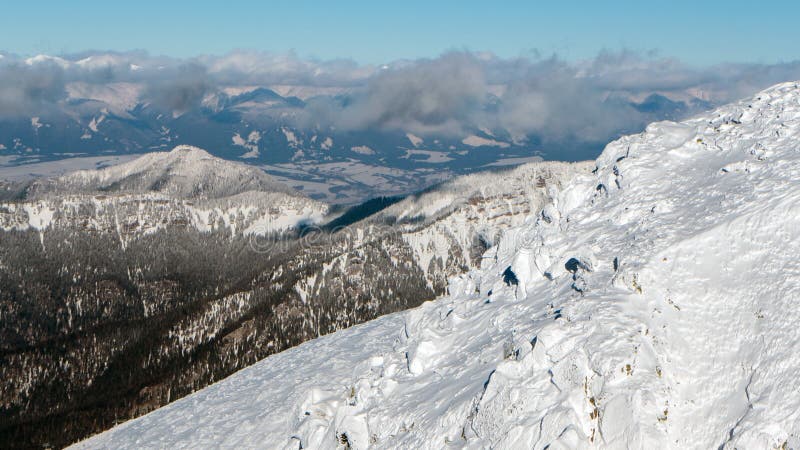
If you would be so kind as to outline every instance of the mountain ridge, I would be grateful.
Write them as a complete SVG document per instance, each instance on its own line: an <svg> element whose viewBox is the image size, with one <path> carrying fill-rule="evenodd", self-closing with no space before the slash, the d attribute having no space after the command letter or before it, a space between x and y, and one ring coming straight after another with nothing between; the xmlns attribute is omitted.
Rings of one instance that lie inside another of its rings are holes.
<svg viewBox="0 0 800 450"><path fill-rule="evenodd" d="M752 97L680 123L660 122L609 144L597 160L594 172L577 176L560 191L552 205L505 234L481 269L451 279L448 296L304 344L266 359L198 393L79 444L75 448L159 446L257 446L266 442L282 448L439 448L443 447L564 448L788 448L800 445L796 344L800 341L798 323L800 217L797 173L800 169L800 83L779 84Z"/></svg>
<svg viewBox="0 0 800 450"><path fill-rule="evenodd" d="M227 229L232 233L260 235L291 232L302 225L320 223L329 212L329 206L309 198L273 178L258 168L218 158L199 148L188 146L178 146L170 152L150 153L131 161L95 170L76 171L57 177L36 180L20 191L12 201L0 204L0 229L28 229L45 230L51 225L117 233L122 241L172 225L192 227L200 231Z"/></svg>
<svg viewBox="0 0 800 450"><path fill-rule="evenodd" d="M148 192L155 192L183 198L216 198L230 196L248 191L261 191L278 192L298 196L302 195L275 179L263 171L255 167L215 157L206 151L194 146L180 145L168 152L156 152L146 154L134 160L96 170L81 170L36 183L28 189L33 197L54 191L63 191L75 193L82 191L101 193L125 193L138 194Z"/></svg>
<svg viewBox="0 0 800 450"><path fill-rule="evenodd" d="M382 315L415 306L445 292L447 278L481 266L483 253L509 229L549 202L571 177L591 170L588 164L537 162L515 169L470 176L467 184L456 182L425 190L397 208L354 209L350 217L305 197L272 192L248 191L225 197L212 197L188 188L189 197L151 190L150 183L131 182L125 189L97 189L148 167L140 163L79 175L77 192L49 191L39 196L14 198L0 203L0 310L6 314L0 324L0 376L10 382L0 387L0 446L64 445L113 425L113 420L136 417L205 386L268 355L308 340ZM468 184L493 184L490 190L475 189ZM162 160L163 154L144 158Z"/></svg>

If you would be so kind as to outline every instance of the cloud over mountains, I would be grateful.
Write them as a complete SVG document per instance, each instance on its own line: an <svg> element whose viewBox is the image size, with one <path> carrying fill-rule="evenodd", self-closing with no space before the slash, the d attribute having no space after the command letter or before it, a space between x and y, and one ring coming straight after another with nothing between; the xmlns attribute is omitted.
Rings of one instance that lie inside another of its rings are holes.
<svg viewBox="0 0 800 450"><path fill-rule="evenodd" d="M349 60L309 60L290 54L277 55L253 52L235 52L225 55L182 59L154 56L141 52L120 53L96 52L74 55L23 57L4 53L0 59L0 119L46 114L69 100L68 86L78 84L96 89L122 82L138 85L136 101L181 113L209 106L207 100L216 93L263 86L303 97L302 107L288 119L306 127L334 127L340 130L398 129L421 135L460 135L475 129L502 130L515 140L534 134L544 141L576 140L589 141L608 139L618 132L634 130L653 119L647 101L684 101L686 114L738 98L780 81L800 78L800 61L769 65L751 64L729 64L697 69L674 59L625 51L601 53L589 61L566 61L558 57L531 56L507 59L487 53L453 51L432 59L396 61L382 66L361 65Z"/></svg>

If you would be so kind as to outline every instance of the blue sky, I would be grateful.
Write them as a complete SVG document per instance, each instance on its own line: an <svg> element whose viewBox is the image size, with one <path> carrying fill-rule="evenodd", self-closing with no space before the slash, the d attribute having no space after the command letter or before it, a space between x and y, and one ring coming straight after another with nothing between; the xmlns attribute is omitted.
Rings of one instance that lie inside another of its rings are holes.
<svg viewBox="0 0 800 450"><path fill-rule="evenodd" d="M377 63L406 58L432 57L450 49L487 50L504 57L525 55L536 49L545 55L555 53L568 60L590 58L602 49L652 51L697 65L731 62L770 63L800 59L800 28L796 23L800 13L799 1L613 1L424 1L194 1L143 0L127 2L87 0L75 2L47 1L4 3L0 20L0 50L26 55L71 53L89 50L124 50L143 49L153 54L187 57L203 54L221 54L238 48L274 52L295 51L299 56L325 59L350 58L362 63Z"/></svg>

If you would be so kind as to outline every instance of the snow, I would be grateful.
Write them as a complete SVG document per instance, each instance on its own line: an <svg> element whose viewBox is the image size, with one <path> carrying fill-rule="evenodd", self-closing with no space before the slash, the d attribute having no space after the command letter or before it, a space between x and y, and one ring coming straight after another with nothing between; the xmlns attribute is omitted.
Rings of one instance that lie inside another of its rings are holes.
<svg viewBox="0 0 800 450"><path fill-rule="evenodd" d="M232 138L232 143L235 145L240 146L244 146L246 145L246 141L244 138L243 139L239 133L235 133Z"/></svg>
<svg viewBox="0 0 800 450"><path fill-rule="evenodd" d="M52 221L55 211L46 205L24 205L23 208L27 214L30 227L39 231L46 229Z"/></svg>
<svg viewBox="0 0 800 450"><path fill-rule="evenodd" d="M270 85L266 86L283 97L296 97L302 100L307 100L310 98L318 96L336 96L349 93L354 89L353 88L333 86L296 85Z"/></svg>
<svg viewBox="0 0 800 450"><path fill-rule="evenodd" d="M415 155L424 156L424 159L416 159L416 161L435 164L447 162L454 160L446 152L427 150L419 150L405 149L406 153L402 158L408 159Z"/></svg>
<svg viewBox="0 0 800 450"><path fill-rule="evenodd" d="M98 170L88 170L73 172L41 186L50 190L68 188L72 190L106 190L111 186L122 186L129 191L143 192L151 189L153 185L158 186L157 190L178 197L189 197L208 196L221 197L233 195L247 190L278 191L299 195L258 168L214 157L207 152L196 147L181 145L168 152L156 152L146 154L132 161ZM244 144L257 146L260 135L256 132L251 132Z"/></svg>
<svg viewBox="0 0 800 450"><path fill-rule="evenodd" d="M328 205L310 199L280 183L257 168L219 159L198 148L180 145L171 152L146 154L132 161L96 170L79 170L57 178L41 179L32 182L25 201L0 203L0 229L35 229L41 231L51 227L71 227L118 234L123 241L131 235L147 234L169 226L190 226L203 232L224 228L232 234L263 235L297 228L301 225L321 222L329 211ZM7 173L22 178L32 167L22 166L7 169L0 168L0 178ZM114 161L107 158L93 158L88 161L98 165ZM257 142L259 135L253 131L247 138ZM76 160L67 160L61 169L66 169ZM124 222L125 233L120 231L120 216ZM48 170L57 163L49 163Z"/></svg>
<svg viewBox="0 0 800 450"><path fill-rule="evenodd" d="M243 232L246 235L266 235L273 232L280 231L285 231L291 229L297 229L303 224L321 223L325 217L327 212L327 208L314 207L317 205L286 205L279 209L279 214L266 215L252 222ZM277 205L272 207L277 208Z"/></svg>
<svg viewBox="0 0 800 450"><path fill-rule="evenodd" d="M411 133L406 133L406 136L409 141L414 147L418 147L424 142L423 139Z"/></svg>
<svg viewBox="0 0 800 450"><path fill-rule="evenodd" d="M495 243L508 229L522 225L533 211L538 211L550 201L564 183L580 173L588 173L593 166L587 163L540 162L521 166L511 170L473 174L455 178L419 195L410 196L380 212L377 219L389 222L394 218L401 223L402 237L413 251L414 261L427 276L430 287L438 269L430 263L435 259L440 260L444 268L457 267L478 268L469 256L478 238L487 243ZM454 258L451 262L451 252Z"/></svg>
<svg viewBox="0 0 800 450"><path fill-rule="evenodd" d="M0 180L10 180L19 181L42 177L57 176L71 171L91 169L126 162L142 156L141 154L132 154L128 155L114 155L94 157L73 157L62 160L34 163L11 166L6 164L13 162L0 160ZM5 148L0 144L0 149Z"/></svg>
<svg viewBox="0 0 800 450"><path fill-rule="evenodd" d="M141 84L125 82L118 82L99 85L85 82L71 82L66 84L66 91L69 99L90 99L104 103L113 113L122 117L129 117L128 111L134 108L140 101L146 87Z"/></svg>
<svg viewBox="0 0 800 450"><path fill-rule="evenodd" d="M302 145L302 140L298 138L294 131L290 130L290 129L285 127L281 127L281 130L286 140L288 145L293 148L296 148Z"/></svg>
<svg viewBox="0 0 800 450"><path fill-rule="evenodd" d="M255 149L251 149L250 151L243 153L240 157L240 158L245 159L250 159L257 158L260 156L260 152L256 147Z"/></svg>
<svg viewBox="0 0 800 450"><path fill-rule="evenodd" d="M362 146L355 146L351 147L351 151L361 154L366 155L374 155L375 151L369 147L364 145L360 145Z"/></svg>
<svg viewBox="0 0 800 450"><path fill-rule="evenodd" d="M232 97L237 96L251 92L259 88L259 86L252 85L254 86L231 86L223 87L220 91L225 94Z"/></svg>
<svg viewBox="0 0 800 450"><path fill-rule="evenodd" d="M249 150L239 157L241 158L256 158L260 156L259 145L262 136L260 132L255 129L248 134L246 139L242 137L239 133L235 133L232 138L232 142L234 145L242 147Z"/></svg>
<svg viewBox="0 0 800 450"><path fill-rule="evenodd" d="M490 146L505 148L510 147L510 144L503 142L474 135L470 135L462 140L463 144L473 147Z"/></svg>
<svg viewBox="0 0 800 450"><path fill-rule="evenodd" d="M324 162L305 160L294 162L259 166L276 179L299 188L308 195L330 202L351 204L361 202L379 196L399 195L417 191L424 187L452 178L453 174L445 167L414 167L407 169L392 168L382 164L367 164L354 159L344 161Z"/></svg>
<svg viewBox="0 0 800 450"><path fill-rule="evenodd" d="M75 65L79 66L86 69L105 69L117 66L124 66L125 60L124 62L125 57L120 55L106 54L95 54L82 59L75 61ZM129 68L136 65L128 63Z"/></svg>
<svg viewBox="0 0 800 450"><path fill-rule="evenodd" d="M70 61L64 59L59 57L50 56L48 55L41 54L25 59L24 61L26 65L31 66L39 64L53 64L65 69L69 68L71 64Z"/></svg>
<svg viewBox="0 0 800 450"><path fill-rule="evenodd" d="M542 161L544 159L539 156L533 156L529 157L505 158L498 159L498 160L483 166L485 167L495 167L510 166L534 162Z"/></svg>
<svg viewBox="0 0 800 450"><path fill-rule="evenodd" d="M104 121L106 117L105 115L101 115L98 117L93 117L88 126L91 131L95 133L96 133L100 130L98 130L98 125Z"/></svg>
<svg viewBox="0 0 800 450"><path fill-rule="evenodd" d="M346 442L351 449L373 448L797 448L800 444L800 326L800 258L800 83L787 83L683 123L660 122L608 145L596 162L596 172L578 176L557 192L550 204L504 235L480 269L450 280L449 295L413 309L319 338L269 358L197 393L81 443L75 448L336 448ZM519 284L505 284L502 273L511 268ZM744 165L755 170L721 170Z"/></svg>
<svg viewBox="0 0 800 450"><path fill-rule="evenodd" d="M175 199L161 194L83 195L69 195L22 203L0 203L0 230L22 230L31 229L42 231L52 227L68 227L117 234L123 242L132 236L149 234L169 226L190 226L202 232L225 230L232 235L238 234L259 236L296 229L301 225L322 222L328 211L327 205L300 197L290 196L283 193L268 193L261 192L241 194L223 199L203 200L191 200ZM120 225L124 225L125 232L120 231Z"/></svg>

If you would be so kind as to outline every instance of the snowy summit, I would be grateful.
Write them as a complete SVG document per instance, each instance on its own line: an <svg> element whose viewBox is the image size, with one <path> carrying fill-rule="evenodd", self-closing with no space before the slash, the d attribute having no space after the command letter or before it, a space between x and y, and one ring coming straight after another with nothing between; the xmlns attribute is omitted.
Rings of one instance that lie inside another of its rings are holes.
<svg viewBox="0 0 800 450"><path fill-rule="evenodd" d="M538 448L797 448L800 444L800 325L800 84L786 82L753 97L681 123L661 122L650 125L645 132L614 141L605 148L593 173L578 175L554 194L554 200L520 226L509 231L485 257L483 267L450 281L449 295L406 312L391 315L307 343L271 357L197 393L81 443L78 448Z"/></svg>
<svg viewBox="0 0 800 450"><path fill-rule="evenodd" d="M52 180L47 180L36 185L33 192L79 192L83 191L120 192L158 192L181 198L217 198L229 196L248 191L280 192L295 195L300 195L289 187L255 167L218 158L199 148L186 145L181 145L168 152L159 152L149 153L129 162L96 170L84 170L71 173Z"/></svg>

